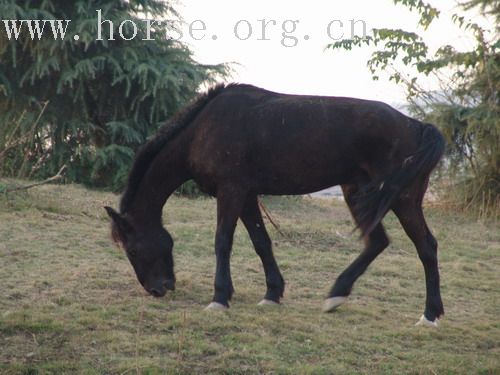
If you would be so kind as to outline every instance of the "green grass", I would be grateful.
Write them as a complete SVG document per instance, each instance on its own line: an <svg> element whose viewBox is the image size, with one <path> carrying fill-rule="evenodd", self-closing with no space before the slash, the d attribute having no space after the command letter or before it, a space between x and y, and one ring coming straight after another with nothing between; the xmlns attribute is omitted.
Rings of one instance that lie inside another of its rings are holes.
<svg viewBox="0 0 500 375"><path fill-rule="evenodd" d="M423 269L412 246L392 214L384 220L393 243L374 263L356 285L349 303L332 314L321 314L322 302L335 278L359 253L361 245L351 232L353 225L344 203L310 199L266 198L265 203L286 236L281 236L268 225L275 246L274 250L287 284L283 305L279 307L257 307L265 291L262 267L242 226L238 225L232 259L233 279L236 291L230 311L222 313L202 311L211 299L215 260L212 247L215 224L215 201L211 199L189 199L172 197L165 208L164 222L176 241L174 249L177 277L177 291L160 300L148 297L138 283L125 255L111 244L104 205L116 205L118 198L112 194L89 191L77 186L44 186L22 193L0 197L0 374L47 374L51 373L118 374L142 373L147 374L217 374L500 374L500 230L497 226L436 209L426 209L428 221L439 241L443 299L446 312L438 330L413 326L423 312L425 295Z"/></svg>

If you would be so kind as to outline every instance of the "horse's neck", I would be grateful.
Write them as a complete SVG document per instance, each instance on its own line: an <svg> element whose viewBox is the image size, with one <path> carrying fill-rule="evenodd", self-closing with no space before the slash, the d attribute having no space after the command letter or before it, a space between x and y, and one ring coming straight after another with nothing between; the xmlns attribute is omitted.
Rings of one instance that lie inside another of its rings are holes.
<svg viewBox="0 0 500 375"><path fill-rule="evenodd" d="M135 198L128 213L136 219L148 225L153 225L161 223L161 217L162 209L168 199L175 191L179 187L189 178L183 153L165 149L159 154L151 164L141 182Z"/></svg>

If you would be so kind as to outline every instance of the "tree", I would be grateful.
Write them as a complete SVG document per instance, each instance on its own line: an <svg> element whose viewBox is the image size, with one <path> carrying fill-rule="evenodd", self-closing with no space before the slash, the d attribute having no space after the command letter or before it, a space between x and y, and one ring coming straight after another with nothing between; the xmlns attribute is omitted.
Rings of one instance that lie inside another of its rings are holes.
<svg viewBox="0 0 500 375"><path fill-rule="evenodd" d="M3 21L0 25L0 173L11 176L45 178L56 173L64 163L68 166L68 180L94 186L118 188L123 185L136 149L164 121L195 95L201 84L212 82L216 77L227 75L227 65L203 65L194 61L191 51L182 42L171 39L157 28L149 41L146 18L175 20L180 18L169 2L158 0L77 0L73 1L55 0L32 1L1 0L0 13ZM42 38L32 38L26 21L17 39L7 33L8 20L70 20L65 37L55 40L47 22ZM99 8L103 19L114 23L114 41L109 40L109 23L102 24L103 40L97 40ZM121 29L126 41L118 35L119 25L126 20Z"/></svg>
<svg viewBox="0 0 500 375"><path fill-rule="evenodd" d="M489 216L498 216L500 212L500 98L498 94L500 90L500 0L468 0L460 5L463 10L479 10L485 18L490 19L495 26L492 30L485 30L476 23L468 21L464 16L457 14L453 15L453 21L461 28L470 32L476 42L474 48L468 51L462 52L449 45L441 46L433 56L423 38L416 33L403 30L385 29L373 29L372 34L364 38L359 37L330 44L328 48L350 50L357 47L371 46L376 48L367 64L375 79L379 79L380 71L389 71L390 79L406 87L411 112L424 120L437 124L448 139L449 144L447 164L451 173L450 180L455 181L454 188L455 196L462 206L468 208L478 208ZM394 4L401 4L420 14L419 26L425 29L439 16L439 10L420 0L394 0ZM441 90L430 92L422 88L419 81L423 74L437 77L441 85ZM400 70L401 65L411 68L411 73L405 73Z"/></svg>

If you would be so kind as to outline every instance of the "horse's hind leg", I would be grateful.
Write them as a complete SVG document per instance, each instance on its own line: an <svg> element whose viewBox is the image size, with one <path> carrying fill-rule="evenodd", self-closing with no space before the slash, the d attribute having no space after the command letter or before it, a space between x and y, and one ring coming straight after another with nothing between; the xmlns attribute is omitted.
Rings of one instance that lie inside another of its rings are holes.
<svg viewBox="0 0 500 375"><path fill-rule="evenodd" d="M272 251L272 243L266 230L258 204L257 197L252 195L247 198L245 205L240 216L248 232L256 252L260 258L264 268L266 279L267 291L264 298L259 304L268 304L279 303L284 291L284 281Z"/></svg>
<svg viewBox="0 0 500 375"><path fill-rule="evenodd" d="M329 298L325 301L324 308L325 313L335 310L339 306L346 301L356 280L363 274L370 264L389 244L389 240L381 223L379 223L370 234L364 238L365 248L361 254L345 269L337 279L329 294ZM358 185L343 185L342 188L346 202L355 221L359 222L353 210L353 197L358 190Z"/></svg>
<svg viewBox="0 0 500 375"><path fill-rule="evenodd" d="M427 183L422 186L414 188L415 194L408 194L401 198L393 205L393 209L405 231L415 245L420 259L424 267L426 283L426 305L424 315L417 324L424 324L433 326L437 326L437 320L444 312L443 306L440 293L440 286L437 251L437 242L427 226L422 209L422 200L426 189Z"/></svg>

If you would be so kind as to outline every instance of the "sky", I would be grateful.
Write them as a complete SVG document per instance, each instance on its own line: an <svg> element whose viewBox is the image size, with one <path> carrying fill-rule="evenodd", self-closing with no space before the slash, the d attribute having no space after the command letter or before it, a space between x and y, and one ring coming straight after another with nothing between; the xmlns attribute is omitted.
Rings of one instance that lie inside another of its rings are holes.
<svg viewBox="0 0 500 375"><path fill-rule="evenodd" d="M336 96L346 96L379 100L395 105L402 105L405 101L404 89L389 81L386 75L381 75L380 81L373 81L365 62L370 58L370 49L354 50L350 52L325 50L326 45L342 35L350 37L352 20L356 21L354 30L356 35L363 34L363 21L368 31L373 28L399 28L410 31L418 31L433 50L444 44L451 44L460 49L471 47L474 43L450 21L451 15L459 11L454 0L429 1L442 12L440 18L425 32L417 28L418 16L403 6L395 6L392 0L309 1L283 0L255 0L251 1L219 0L208 1L194 0L181 0L177 8L186 22L183 40L190 46L199 62L209 64L232 62L234 71L231 81L253 84L271 90L285 93ZM424 82L430 90L437 87L431 79ZM330 37L327 31L329 24L335 20L330 29ZM284 30L288 31L287 38L282 38ZM189 35L190 24L193 37Z"/></svg>

